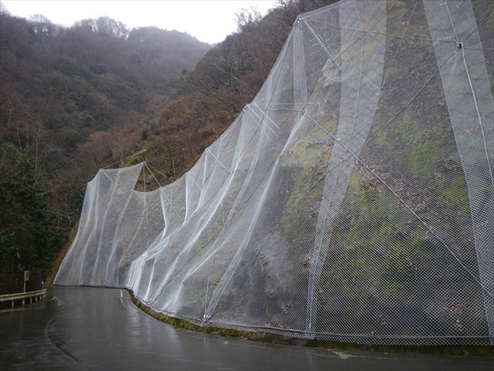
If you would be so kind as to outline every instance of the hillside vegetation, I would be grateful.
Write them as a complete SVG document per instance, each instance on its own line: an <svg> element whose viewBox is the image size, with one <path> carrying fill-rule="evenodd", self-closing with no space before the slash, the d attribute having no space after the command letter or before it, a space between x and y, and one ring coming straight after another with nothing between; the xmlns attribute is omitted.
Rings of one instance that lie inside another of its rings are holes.
<svg viewBox="0 0 494 371"><path fill-rule="evenodd" d="M184 174L196 161L204 149L217 139L247 104L254 98L274 63L298 15L334 2L334 0L280 1L278 7L262 18L253 10L238 14L238 31L213 47L183 33L150 27L129 30L122 23L107 17L83 20L68 28L55 25L42 15L34 15L28 20L12 16L3 5L0 17L0 193L0 258L3 269L42 269L45 274L78 218L86 184L99 168L116 168L145 160L156 169L157 181L149 187L167 184Z"/></svg>

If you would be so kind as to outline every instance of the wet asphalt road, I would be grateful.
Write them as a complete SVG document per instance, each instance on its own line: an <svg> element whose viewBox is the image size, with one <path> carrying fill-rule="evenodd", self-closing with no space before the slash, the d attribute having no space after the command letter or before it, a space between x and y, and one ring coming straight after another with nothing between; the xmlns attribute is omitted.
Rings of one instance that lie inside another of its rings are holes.
<svg viewBox="0 0 494 371"><path fill-rule="evenodd" d="M132 304L125 290L112 289L49 287L48 299L26 307L0 311L0 370L250 370L458 370L485 370L494 371L494 359L482 357L441 357L371 353L354 351L344 352L321 349L264 344L198 333L174 328L158 321L142 312Z"/></svg>

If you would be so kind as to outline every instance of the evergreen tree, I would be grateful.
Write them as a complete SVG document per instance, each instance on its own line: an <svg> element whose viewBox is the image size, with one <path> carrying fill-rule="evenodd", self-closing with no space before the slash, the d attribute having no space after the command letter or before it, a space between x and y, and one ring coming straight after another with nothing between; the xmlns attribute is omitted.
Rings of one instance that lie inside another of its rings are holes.
<svg viewBox="0 0 494 371"><path fill-rule="evenodd" d="M55 254L60 250L62 238L58 227L56 218L51 212L50 208L51 202L49 194L49 185L45 178L40 175L39 169L33 157L26 151L20 150L11 144L6 144L1 147L0 170L0 262L2 269L39 270L46 275L49 271Z"/></svg>

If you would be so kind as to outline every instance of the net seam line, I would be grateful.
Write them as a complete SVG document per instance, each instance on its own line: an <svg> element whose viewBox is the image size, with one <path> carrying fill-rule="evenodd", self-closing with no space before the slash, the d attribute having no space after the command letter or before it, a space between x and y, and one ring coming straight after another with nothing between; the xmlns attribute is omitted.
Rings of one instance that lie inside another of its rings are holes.
<svg viewBox="0 0 494 371"><path fill-rule="evenodd" d="M470 76L469 69L467 65L465 53L463 49L463 44L459 39L450 9L447 1L446 0L440 5L445 5L451 27L454 33L455 40L457 44L457 49L461 49L462 60L474 104L478 119L478 123L482 137L486 159L490 170L492 169L486 145L485 136L481 115L480 114L476 96ZM490 306L484 297L484 308L489 334L491 338L491 344L494 344L492 324L492 317L493 313L488 308L492 309L492 303ZM474 243L476 252L478 258L478 249L481 245L478 241L478 235L476 222L473 213L471 213L473 236L474 234ZM477 261L479 265L479 281L483 280L483 274L480 263L477 257ZM436 21L438 21L432 8L428 2L427 2L429 10L433 14ZM489 291L485 290L489 298L494 299L494 292L492 295ZM489 171L492 185L494 186L494 181L492 171ZM469 34L471 35L478 31L477 27ZM470 3L470 9L474 18L473 10ZM467 187L470 188L467 178L465 173L465 175L467 182ZM462 157L462 152L459 150L460 157ZM446 96L446 100L448 103L448 99Z"/></svg>
<svg viewBox="0 0 494 371"><path fill-rule="evenodd" d="M325 252L323 247L318 244L317 238L317 234L323 234L328 231L328 223L330 223L328 240L331 241L332 227L334 221L333 217L329 214L335 195L342 193L337 190L339 182L340 176L347 178L347 176L342 169L344 162L343 160L339 162L339 168L327 201L327 209L321 200L321 207L324 208L325 215L323 220L322 231L317 231L319 224L319 219L316 228L316 237L312 251L311 256L316 257L314 269L309 270L309 276L307 302L306 325L306 329L309 333L317 320L317 303L318 295L316 292L316 287L319 283L323 267L327 252ZM377 27L382 21L385 15L389 13L389 10L373 24L366 29L364 13L363 7L357 11L360 13L360 27L355 33L360 32L360 37L356 37L354 41L345 49L350 51L350 47L355 45L355 47L360 49L360 61L357 93L353 119L349 142L354 138L358 108L361 97L363 58L363 40L368 31ZM359 153L365 144L365 140L358 149ZM348 183L342 195L344 197L347 191ZM365 80L370 82L373 87L374 83L366 78ZM370 122L367 132L369 132L372 122ZM350 67L357 69L351 62ZM324 260L321 262L321 253ZM376 7L378 12L381 7ZM354 35L348 37L353 39ZM350 171L353 172L353 165ZM347 146L342 146L348 150ZM360 41L360 45L356 44ZM376 101L376 109L378 101ZM322 215L320 210L319 215Z"/></svg>
<svg viewBox="0 0 494 371"><path fill-rule="evenodd" d="M331 61L338 69L340 71L341 71L341 67L334 58L324 44L319 37L310 26L309 26L304 17L299 17L297 21L302 21L302 22L306 27L311 34L319 45L323 51Z"/></svg>
<svg viewBox="0 0 494 371"><path fill-rule="evenodd" d="M480 127L484 146L484 150L488 164L489 169L492 169L492 167L489 154L487 150L487 145L483 123L483 122L478 105L476 96L470 76L469 69L466 62L466 58L463 47L461 49L463 62L471 91L475 106L478 118L478 122ZM493 187L494 187L494 176L491 170L489 173Z"/></svg>

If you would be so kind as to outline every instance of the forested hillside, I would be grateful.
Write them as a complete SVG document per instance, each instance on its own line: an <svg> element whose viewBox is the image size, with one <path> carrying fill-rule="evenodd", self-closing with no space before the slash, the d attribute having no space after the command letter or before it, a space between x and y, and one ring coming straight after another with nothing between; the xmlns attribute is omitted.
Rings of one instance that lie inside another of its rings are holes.
<svg viewBox="0 0 494 371"><path fill-rule="evenodd" d="M161 109L153 116L149 132L147 152L134 158L132 162L148 161L165 174L159 180L161 185L174 180L183 175L197 160L202 152L224 132L246 105L252 101L266 79L280 52L298 15L337 2L334 0L280 0L278 6L263 18L254 11L245 11L237 15L238 31L210 50L191 73L187 73L183 82L180 95Z"/></svg>
<svg viewBox="0 0 494 371"><path fill-rule="evenodd" d="M11 16L3 11L0 20L0 195L0 255L3 267L18 266L26 269L33 265L50 266L54 254L77 219L86 181L101 167L122 166L144 135L151 116L175 96L184 71L191 70L211 47L184 33L163 30L153 27L129 30L121 23L105 17L94 20L84 20L69 28L58 27L39 14L28 20Z"/></svg>
<svg viewBox="0 0 494 371"><path fill-rule="evenodd" d="M155 175L161 186L176 179L191 167L205 148L218 138L239 113L255 96L271 69L298 15L335 2L331 0L281 0L278 7L262 18L252 10L238 14L238 32L227 37L225 41L212 47L186 34L151 27L129 30L122 23L107 17L80 21L69 28L58 27L40 14L28 20L11 16L3 6L0 18L0 196L0 259L3 266L23 269L40 268L46 271L77 220L82 202L86 183L99 168L120 167L145 160L156 169ZM149 177L141 183L151 185L153 178Z"/></svg>

